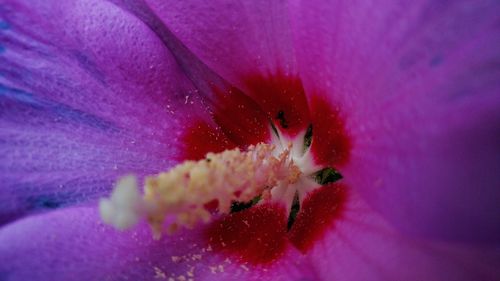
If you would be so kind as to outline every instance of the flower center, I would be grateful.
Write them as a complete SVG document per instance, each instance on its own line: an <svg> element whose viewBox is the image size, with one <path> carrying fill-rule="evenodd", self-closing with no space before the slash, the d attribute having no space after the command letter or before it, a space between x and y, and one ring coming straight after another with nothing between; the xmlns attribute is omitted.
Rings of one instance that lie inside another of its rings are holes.
<svg viewBox="0 0 500 281"><path fill-rule="evenodd" d="M125 229L133 226L142 218L146 218L151 226L155 237L159 238L162 233L173 233L180 227L193 228L198 222L209 222L211 217L210 202L217 202L217 213L226 214L242 209L242 205L251 206L256 203L273 202L283 204L293 221L294 204L300 204L308 192L320 186L314 180L312 172L314 167L308 153L306 131L293 140L289 140L281 135L278 129L273 126L273 138L271 144L261 143L249 146L244 152L239 149L226 150L220 153L208 153L204 159L197 161L186 161L167 172L148 177L144 186L144 197L140 197L135 178L129 176L119 181L110 198L101 200L100 205L101 216L105 222L119 229Z"/></svg>
<svg viewBox="0 0 500 281"><path fill-rule="evenodd" d="M250 75L244 79L245 92L236 87L224 88L212 88L213 96L205 102L211 104L211 120L194 116L186 128L182 131L178 159L183 162L169 171L146 179L142 198L134 176L126 177L119 181L110 198L101 200L100 209L103 220L119 229L124 229L134 226L141 218L148 221L156 238L165 233L171 233L181 227L190 228L199 223L210 221L209 227L204 228L204 237L212 249L232 255L245 263L264 264L274 262L284 253L289 245L304 253L310 249L334 226L333 222L341 217L348 190L344 184L334 182L343 177L331 166L341 167L348 162L351 143L344 126L344 119L338 107L321 95L321 91L311 93L307 99L301 81L297 77L285 75L279 71L271 76Z"/></svg>

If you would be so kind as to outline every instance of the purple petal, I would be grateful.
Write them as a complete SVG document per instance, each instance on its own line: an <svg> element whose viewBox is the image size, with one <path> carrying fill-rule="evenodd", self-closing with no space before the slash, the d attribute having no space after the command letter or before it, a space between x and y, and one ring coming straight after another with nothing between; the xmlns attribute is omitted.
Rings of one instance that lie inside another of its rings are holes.
<svg viewBox="0 0 500 281"><path fill-rule="evenodd" d="M176 1L146 0L149 6L184 44L199 58L218 74L236 86L245 89L242 79L250 74L261 73L275 73L279 68L285 73L295 73L296 68L288 15L287 1L212 1L208 2L191 0L187 1Z"/></svg>
<svg viewBox="0 0 500 281"><path fill-rule="evenodd" d="M500 257L497 250L492 247L468 247L458 244L431 243L408 238L398 233L379 215L373 211L359 198L351 195L343 219L336 222L334 229L305 256L291 249L280 261L268 267L256 267L238 262L231 257L226 257L211 250L203 234L203 228L181 232L175 236L165 237L158 241L152 239L150 230L145 224L130 232L118 232L102 224L95 208L71 208L29 217L8 225L0 230L0 278L7 280L149 280L183 276L187 279L192 273L194 280L234 280L235 276L240 280L435 280L495 280L499 273L497 267Z"/></svg>
<svg viewBox="0 0 500 281"><path fill-rule="evenodd" d="M346 117L346 125L353 143L350 162L342 171L348 184L357 189L373 206L401 229L414 234L437 238L488 242L500 240L500 227L497 216L500 212L500 147L499 143L500 131L500 36L500 6L498 1L415 1L349 2L348 1L294 1L292 7L292 22L300 72L307 92L324 92Z"/></svg>
<svg viewBox="0 0 500 281"><path fill-rule="evenodd" d="M164 170L173 164L178 136L187 119L199 110L199 105L193 97L194 89L162 42L143 22L107 1L5 1L0 8L0 42L2 49L0 56L0 163L0 224L29 213L89 201L109 192L113 182L119 176L129 173L144 175Z"/></svg>
<svg viewBox="0 0 500 281"><path fill-rule="evenodd" d="M378 213L374 211L358 196L352 195L348 200L343 219L339 220L332 231L310 253L311 263L316 270L318 280L336 280L340 281L363 280L429 280L454 280L498 280L500 273L498 266L500 259L500 254L496 248L488 246L471 247L470 245L432 242L406 237L387 223Z"/></svg>
<svg viewBox="0 0 500 281"><path fill-rule="evenodd" d="M67 208L41 215L32 216L15 222L1 229L0 236L0 280L76 280L153 280L172 277L176 280L182 275L187 281L190 277L196 280L233 280L237 276L239 280L303 280L312 274L307 259L297 252L288 252L286 258L270 267L258 268L239 263L234 259L216 254L209 246L203 235L202 228L183 232L174 236L163 237L160 241L153 240L148 226L144 225L130 232L119 232L101 224L97 211L93 208Z"/></svg>

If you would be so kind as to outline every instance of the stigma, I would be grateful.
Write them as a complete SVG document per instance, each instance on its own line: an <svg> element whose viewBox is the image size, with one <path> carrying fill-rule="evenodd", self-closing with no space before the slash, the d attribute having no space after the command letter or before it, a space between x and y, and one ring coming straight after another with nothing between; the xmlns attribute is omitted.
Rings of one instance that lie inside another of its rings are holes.
<svg viewBox="0 0 500 281"><path fill-rule="evenodd" d="M304 150L304 142L287 141L277 134L270 144L262 143L250 146L244 150L237 148L217 153L208 153L204 159L197 161L186 161L165 172L145 178L142 197L135 176L126 176L118 181L110 197L100 201L99 207L101 216L104 222L120 230L131 228L144 218L150 225L155 238L160 238L163 233L170 234L181 228L192 228L201 222L207 223L216 215L231 213L235 203L261 204L266 202L281 203L289 213L297 200L301 201L306 193L319 186L311 173L313 169ZM215 201L218 208L212 208Z"/></svg>

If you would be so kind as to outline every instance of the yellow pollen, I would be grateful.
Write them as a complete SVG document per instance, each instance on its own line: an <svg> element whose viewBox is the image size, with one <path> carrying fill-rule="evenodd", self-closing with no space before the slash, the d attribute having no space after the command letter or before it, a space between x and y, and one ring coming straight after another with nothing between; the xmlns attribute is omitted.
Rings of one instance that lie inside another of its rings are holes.
<svg viewBox="0 0 500 281"><path fill-rule="evenodd" d="M272 155L275 146L262 143L250 147L246 151L242 151L238 148L217 153L207 153L206 159L198 161L187 161L175 167L171 170L146 179L144 200L154 207L154 211L148 214L148 220L153 229L154 234L158 237L163 231L165 219L170 216L174 217L167 227L167 233L175 232L180 226L190 228L201 221L206 222L210 221L211 213L206 209L206 205L216 200L218 204L218 213L229 214L233 201L246 202L263 193L264 190L275 186L281 182L289 184L296 182L300 175L300 169L289 160L290 149L284 150L277 158Z"/></svg>
<svg viewBox="0 0 500 281"><path fill-rule="evenodd" d="M172 233L182 227L191 228L199 222L208 222L213 214L206 208L209 203L217 201L219 213L226 214L230 212L232 201L247 202L260 195L265 199L269 197L269 191L273 186L293 184L298 181L302 171L294 163L290 156L290 149L291 145L277 156L273 156L274 145L262 143L248 147L247 151L242 151L238 148L217 153L208 153L205 159L197 161L185 161L169 171L145 178L143 206L144 214L152 228L155 238L159 238L163 232Z"/></svg>

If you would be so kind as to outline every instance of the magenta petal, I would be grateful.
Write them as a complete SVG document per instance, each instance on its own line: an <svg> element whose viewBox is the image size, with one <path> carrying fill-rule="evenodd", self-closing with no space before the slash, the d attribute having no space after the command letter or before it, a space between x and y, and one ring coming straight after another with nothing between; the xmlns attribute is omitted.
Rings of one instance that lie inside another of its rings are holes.
<svg viewBox="0 0 500 281"><path fill-rule="evenodd" d="M289 252L285 259L269 267L262 268L240 263L228 256L221 255L208 246L202 231L198 229L182 232L173 236L167 236L158 241L153 240L148 225L142 225L133 231L119 232L102 224L95 208L70 208L41 215L36 215L14 222L0 230L0 280L48 280L52 281L63 280L85 281L90 280L161 280L171 277L178 281L181 275L187 280L191 277L195 280L234 280L237 275L239 280L311 280L312 272L310 266L304 256L296 252Z"/></svg>
<svg viewBox="0 0 500 281"><path fill-rule="evenodd" d="M146 0L151 8L173 32L192 52L217 73L240 89L245 90L243 78L250 74L260 73L264 75L274 73L280 68L287 74L296 73L296 68L288 15L288 3L284 1L211 1L207 2L194 0L180 1Z"/></svg>
<svg viewBox="0 0 500 281"><path fill-rule="evenodd" d="M328 97L346 119L346 128L353 144L350 161L342 170L348 184L359 191L373 206L401 229L411 233L437 238L476 241L500 241L500 224L497 217L500 212L500 144L500 69L499 65L500 51L500 3L496 1L388 1L375 2L315 1L292 2L292 21L300 71L307 93L326 88Z"/></svg>
<svg viewBox="0 0 500 281"><path fill-rule="evenodd" d="M470 245L430 242L426 240L415 239L402 235L358 197L351 195L347 202L343 214L343 218L337 221L329 234L309 252L311 263L317 271L318 280L334 280L338 281L367 280L379 281L394 280L416 281L421 280L433 281L450 280L456 281L479 280L498 280L500 273L498 266L500 262L500 255L495 247L485 246L471 247Z"/></svg>
<svg viewBox="0 0 500 281"><path fill-rule="evenodd" d="M0 134L0 224L26 214L72 204L83 203L108 193L115 178L128 173L143 175L166 169L173 164L178 135L193 111L197 113L199 106L193 95L194 89L178 67L173 57L157 37L143 22L116 6L105 1L3 1L0 10L1 27L0 32Z"/></svg>

